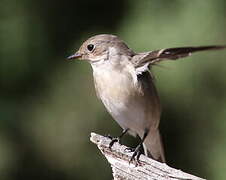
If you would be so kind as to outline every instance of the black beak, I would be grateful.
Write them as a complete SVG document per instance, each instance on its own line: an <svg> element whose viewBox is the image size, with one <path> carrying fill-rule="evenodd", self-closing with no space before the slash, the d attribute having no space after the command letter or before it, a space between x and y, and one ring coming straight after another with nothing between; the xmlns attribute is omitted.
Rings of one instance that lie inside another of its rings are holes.
<svg viewBox="0 0 226 180"><path fill-rule="evenodd" d="M74 54L66 58L69 60L74 59L76 59L82 57L82 54L81 54L77 52L77 53Z"/></svg>

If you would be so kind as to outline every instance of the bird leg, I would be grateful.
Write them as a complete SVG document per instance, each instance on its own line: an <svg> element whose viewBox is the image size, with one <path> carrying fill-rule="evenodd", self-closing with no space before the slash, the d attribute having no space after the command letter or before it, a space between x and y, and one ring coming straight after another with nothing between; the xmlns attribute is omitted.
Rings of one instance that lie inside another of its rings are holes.
<svg viewBox="0 0 226 180"><path fill-rule="evenodd" d="M115 142L120 142L120 141L124 135L128 132L129 129L127 128L128 129L123 129L122 133L117 137L106 136L108 137L112 140L111 141L109 144L109 148L111 149L111 148Z"/></svg>
<svg viewBox="0 0 226 180"><path fill-rule="evenodd" d="M143 136L141 140L135 149L133 148L127 148L128 150L133 151L133 154L129 162L130 163L134 160L136 160L139 164L139 159L140 155L144 153L143 144L144 141L148 134L149 130L146 129Z"/></svg>

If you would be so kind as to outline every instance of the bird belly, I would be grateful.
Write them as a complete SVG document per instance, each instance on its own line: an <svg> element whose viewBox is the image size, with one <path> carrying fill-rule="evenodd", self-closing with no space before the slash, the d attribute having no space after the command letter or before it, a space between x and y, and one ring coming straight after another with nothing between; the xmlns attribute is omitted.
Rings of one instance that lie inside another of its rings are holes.
<svg viewBox="0 0 226 180"><path fill-rule="evenodd" d="M99 97L102 101L108 111L121 127L125 129L129 128L133 133L137 134L145 129L151 127L150 112L146 109L150 109L152 107L147 107L145 103L147 100L144 94L141 94L139 88L139 84L136 84L137 79L134 79L130 72L126 72L120 71L122 72L114 71L107 71L100 74L94 74L94 78L96 90Z"/></svg>

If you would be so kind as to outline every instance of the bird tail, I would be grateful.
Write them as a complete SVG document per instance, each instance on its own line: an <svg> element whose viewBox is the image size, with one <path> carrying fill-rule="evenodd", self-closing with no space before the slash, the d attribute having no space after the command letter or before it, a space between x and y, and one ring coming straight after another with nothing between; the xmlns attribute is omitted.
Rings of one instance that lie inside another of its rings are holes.
<svg viewBox="0 0 226 180"><path fill-rule="evenodd" d="M159 134L159 130L155 130L157 131L150 131L145 139L144 144L143 142L144 147L145 155L156 160L160 162L165 162L164 150L160 133Z"/></svg>

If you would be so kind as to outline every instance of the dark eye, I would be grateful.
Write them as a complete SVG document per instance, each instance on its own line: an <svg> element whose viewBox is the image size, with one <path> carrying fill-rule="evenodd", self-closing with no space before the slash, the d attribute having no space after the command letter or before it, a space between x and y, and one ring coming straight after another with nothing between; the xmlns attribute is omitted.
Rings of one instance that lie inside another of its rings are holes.
<svg viewBox="0 0 226 180"><path fill-rule="evenodd" d="M93 44L89 44L87 47L88 50L91 51L94 49L94 45Z"/></svg>

